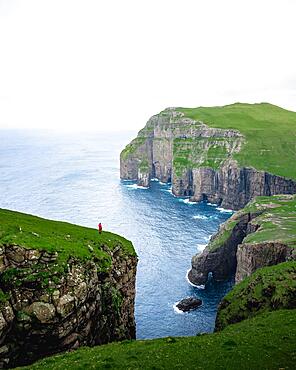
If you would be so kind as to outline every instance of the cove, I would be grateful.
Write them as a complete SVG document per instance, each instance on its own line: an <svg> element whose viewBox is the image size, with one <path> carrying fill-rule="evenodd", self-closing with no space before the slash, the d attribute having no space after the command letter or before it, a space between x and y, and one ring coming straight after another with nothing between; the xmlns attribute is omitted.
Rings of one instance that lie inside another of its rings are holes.
<svg viewBox="0 0 296 370"><path fill-rule="evenodd" d="M170 191L170 185L162 184L154 180L149 189L142 188L131 182L123 181L122 184L125 200L128 204L127 208L127 218L133 217L135 230L131 239L135 245L139 258L137 277L136 312L137 334L138 339L172 336L197 335L197 333L213 331L218 303L232 286L232 281L224 282L215 282L211 279L204 289L199 289L189 284L186 278L186 273L190 266L190 262L193 255L204 248L211 235L217 231L219 224L226 220L230 214L222 209L205 203L190 203L188 199L174 197ZM202 299L203 305L195 311L184 313L179 313L173 308L176 302L187 296L193 296Z"/></svg>
<svg viewBox="0 0 296 370"><path fill-rule="evenodd" d="M203 203L191 203L186 199L175 198L170 192L170 185L153 181L150 189L138 188L134 182L119 181L119 153L135 133L125 133L57 134L39 131L1 131L0 136L1 141L0 154L0 207L35 214L43 217L67 221L95 228L98 221L102 222L103 228L122 235L131 240L136 248L139 258L137 277L136 311L137 335L139 339L169 336L184 336L213 331L217 306L219 302L232 285L232 281L220 283L210 281L204 290L191 286L186 279L186 273L190 266L191 257L205 246L210 237L230 215L222 209ZM195 296L203 300L203 305L195 311L181 314L174 311L174 303L187 296Z"/></svg>

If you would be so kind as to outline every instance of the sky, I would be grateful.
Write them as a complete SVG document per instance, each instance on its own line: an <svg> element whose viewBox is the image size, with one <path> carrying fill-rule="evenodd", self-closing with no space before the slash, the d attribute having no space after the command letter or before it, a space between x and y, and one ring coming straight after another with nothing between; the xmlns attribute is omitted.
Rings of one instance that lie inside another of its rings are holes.
<svg viewBox="0 0 296 370"><path fill-rule="evenodd" d="M179 106L188 107L222 105L238 102L268 102L296 111L296 49L295 45L296 25L296 0L124 0L0 0L0 128L31 128L63 130L140 130L149 118L167 107Z"/></svg>

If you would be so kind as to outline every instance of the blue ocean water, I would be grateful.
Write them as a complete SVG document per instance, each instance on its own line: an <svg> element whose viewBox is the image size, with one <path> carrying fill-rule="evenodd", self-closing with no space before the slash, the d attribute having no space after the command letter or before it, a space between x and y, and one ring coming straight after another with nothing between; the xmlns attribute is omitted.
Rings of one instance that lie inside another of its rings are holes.
<svg viewBox="0 0 296 370"><path fill-rule="evenodd" d="M150 338L166 336L184 336L213 331L217 305L231 286L232 282L219 283L210 281L204 290L191 286L186 279L186 273L189 268L192 256L203 248L211 235L217 231L219 225L229 217L230 213L204 203L192 204L186 199L177 199L170 192L170 186L154 181L150 189L140 189L133 182L119 181L119 154L126 144L135 136L135 132L123 133L57 133L42 131L8 131L0 131L0 207L35 214L43 217L75 223L95 228L98 222L102 222L104 229L121 234L133 242L139 257L137 276L136 310L137 338ZM195 296L203 299L203 305L195 311L187 313L177 313L173 307L174 303L188 296Z"/></svg>

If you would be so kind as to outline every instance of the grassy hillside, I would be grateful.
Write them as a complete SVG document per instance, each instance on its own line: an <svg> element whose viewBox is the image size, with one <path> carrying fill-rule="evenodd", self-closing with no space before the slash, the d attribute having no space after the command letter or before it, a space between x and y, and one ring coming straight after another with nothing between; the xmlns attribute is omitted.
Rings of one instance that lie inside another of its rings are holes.
<svg viewBox="0 0 296 370"><path fill-rule="evenodd" d="M296 113L281 108L267 103L255 104L245 104L237 103L231 105L220 107L177 108L177 110L183 112L185 116L205 123L211 127L226 129L230 128L238 130L245 136L246 142L239 153L234 155L241 166L253 167L259 170L264 170L270 173L293 179L296 179Z"/></svg>
<svg viewBox="0 0 296 370"><path fill-rule="evenodd" d="M244 208L233 215L230 219L226 221L216 238L211 241L209 245L210 250L214 250L219 247L227 240L236 224L239 222L241 215L249 213L262 212L252 222L260 226L257 231L246 236L243 241L247 243L278 242L282 242L292 247L296 248L296 195L275 195L270 197L264 196L257 197Z"/></svg>
<svg viewBox="0 0 296 370"><path fill-rule="evenodd" d="M0 209L0 245L18 245L27 248L45 250L51 252L58 252L58 261L66 262L70 256L82 259L96 258L100 266L107 267L111 262L110 257L102 248L103 244L111 250L120 245L125 253L132 255L136 255L131 242L124 238L110 232L103 231L100 235L97 230L64 222L49 220L34 216L4 209Z"/></svg>
<svg viewBox="0 0 296 370"><path fill-rule="evenodd" d="M263 312L281 309L282 308L296 308L296 261L289 261L274 266L266 267L257 270L249 277L245 279L231 290L222 301L219 308L216 323L216 328L221 330L228 325L234 323L250 318Z"/></svg>
<svg viewBox="0 0 296 370"><path fill-rule="evenodd" d="M222 164L229 156L229 149L237 142L237 138L175 138L173 141L173 167L176 175L181 176L184 170L202 167L209 167L218 170ZM192 129L196 130L196 124Z"/></svg>
<svg viewBox="0 0 296 370"><path fill-rule="evenodd" d="M201 335L196 337L172 338L166 338L154 340L128 341L90 348L82 348L72 352L44 359L28 367L33 370L44 369L64 370L89 369L202 369L210 370L215 369L240 370L263 369L277 370L280 368L293 369L296 361L295 347L296 343L296 310L279 310L271 313L260 315L252 319L244 321L238 324L231 325L221 332L212 334Z"/></svg>

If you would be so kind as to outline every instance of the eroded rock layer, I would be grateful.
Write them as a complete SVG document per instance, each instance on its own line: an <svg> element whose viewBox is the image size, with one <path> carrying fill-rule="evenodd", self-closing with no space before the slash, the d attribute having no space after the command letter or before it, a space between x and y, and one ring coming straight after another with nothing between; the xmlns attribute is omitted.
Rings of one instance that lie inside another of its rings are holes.
<svg viewBox="0 0 296 370"><path fill-rule="evenodd" d="M1 290L0 321L0 367L11 367L30 363L35 360L53 353L74 349L83 345L92 345L105 343L116 340L135 338L134 304L135 290L135 278L137 261L136 257L123 254L120 245L112 251L106 247L102 247L110 256L112 262L110 268L102 273L94 259L85 262L71 257L65 265L57 263L59 253L26 248L16 245L4 245L0 250L0 268L1 272L0 281Z"/></svg>
<svg viewBox="0 0 296 370"><path fill-rule="evenodd" d="M204 200L221 205L226 208L239 209L243 207L252 199L257 196L268 196L276 194L289 194L296 193L296 181L291 179L239 165L234 156L239 152L246 141L245 137L237 130L216 128L210 127L202 122L185 117L183 113L174 108L170 108L152 117L138 135L121 153L120 174L122 179L137 181L140 186L149 186L151 178L157 178L163 182L172 182L172 192L177 196L190 196L194 201Z"/></svg>
<svg viewBox="0 0 296 370"><path fill-rule="evenodd" d="M209 244L202 253L197 255L192 258L192 267L188 275L191 282L197 285L205 284L208 278L208 274L211 272L215 280L224 280L235 274L236 283L240 282L259 268L274 265L283 262L296 259L296 215L295 211L296 203L296 195L278 195L270 197L257 197L243 209L235 213L226 223L222 224L217 234L212 237Z"/></svg>

